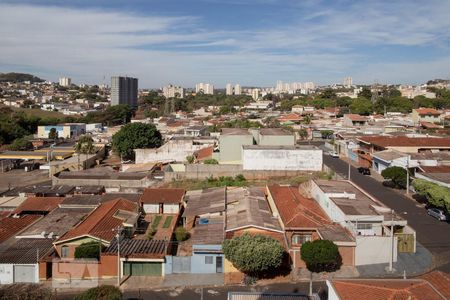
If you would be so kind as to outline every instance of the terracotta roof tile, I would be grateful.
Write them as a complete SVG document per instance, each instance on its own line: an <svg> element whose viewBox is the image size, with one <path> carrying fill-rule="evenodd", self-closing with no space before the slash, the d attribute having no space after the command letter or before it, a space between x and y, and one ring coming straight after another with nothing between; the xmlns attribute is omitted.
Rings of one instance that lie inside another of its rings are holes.
<svg viewBox="0 0 450 300"><path fill-rule="evenodd" d="M185 191L184 189L176 188L146 188L139 201L145 204L146 203L180 203L184 197Z"/></svg>
<svg viewBox="0 0 450 300"><path fill-rule="evenodd" d="M121 226L124 221L113 216L119 210L124 210L132 212L137 211L137 204L121 198L118 199L109 201L103 203L97 208L82 222L62 236L58 241L59 242L83 236L88 235L110 242L114 238L116 233L112 230L119 226Z"/></svg>
<svg viewBox="0 0 450 300"><path fill-rule="evenodd" d="M426 280L437 290L445 297L450 300L450 274L441 272L442 271L435 271L421 276L421 278Z"/></svg>
<svg viewBox="0 0 450 300"><path fill-rule="evenodd" d="M388 147L441 147L450 147L450 138L441 138L427 137L415 138L403 136L367 136L365 137L360 137L359 140L364 142L385 148Z"/></svg>
<svg viewBox="0 0 450 300"><path fill-rule="evenodd" d="M433 108L419 108L415 111L420 115L440 115L441 113L435 109Z"/></svg>
<svg viewBox="0 0 450 300"><path fill-rule="evenodd" d="M26 228L42 216L36 215L26 215L21 217L16 218L14 217L10 217L4 218L0 220L0 243L1 243L12 237Z"/></svg>
<svg viewBox="0 0 450 300"><path fill-rule="evenodd" d="M450 166L442 165L444 166L420 166L420 167L424 172L429 173L450 173Z"/></svg>
<svg viewBox="0 0 450 300"><path fill-rule="evenodd" d="M331 282L340 300L351 300L356 299L373 300L384 299L407 300L419 300L423 299L432 300L440 300L444 299L439 295L427 281L414 279L409 280L381 279L373 279L369 280L335 280Z"/></svg>
<svg viewBox="0 0 450 300"><path fill-rule="evenodd" d="M17 207L13 214L20 214L26 212L49 212L57 208L60 203L64 200L64 197L29 197L18 207Z"/></svg>
<svg viewBox="0 0 450 300"><path fill-rule="evenodd" d="M346 117L353 121L367 121L367 118L358 114L345 114L344 117Z"/></svg>
<svg viewBox="0 0 450 300"><path fill-rule="evenodd" d="M210 146L210 147L203 148L195 152L196 159L199 161L206 159L207 159L211 158L213 154L214 146Z"/></svg>
<svg viewBox="0 0 450 300"><path fill-rule="evenodd" d="M287 186L273 185L267 187L268 191L272 197L285 227L308 228L317 228L331 223L331 221L319 205L312 199L303 197L299 192L297 187Z"/></svg>
<svg viewBox="0 0 450 300"><path fill-rule="evenodd" d="M301 117L297 114L292 113L292 114L285 115L278 118L279 121L297 121L302 120L302 117Z"/></svg>

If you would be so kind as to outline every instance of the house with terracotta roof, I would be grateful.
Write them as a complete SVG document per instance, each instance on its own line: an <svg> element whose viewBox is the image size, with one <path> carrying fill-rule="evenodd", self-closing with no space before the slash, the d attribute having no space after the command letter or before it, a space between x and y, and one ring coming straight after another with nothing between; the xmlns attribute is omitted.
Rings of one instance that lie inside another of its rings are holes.
<svg viewBox="0 0 450 300"><path fill-rule="evenodd" d="M418 109L413 109L411 114L411 118L416 125L420 125L421 122L437 123L441 122L441 117L442 113L439 111L433 108L416 108Z"/></svg>
<svg viewBox="0 0 450 300"><path fill-rule="evenodd" d="M333 241L338 247L342 258L342 262L344 266L355 266L355 239L345 228L334 224L315 200L304 196L299 192L299 187L275 185L266 186L266 195L273 217L278 219L284 233L287 249L291 258L291 263L293 268L304 268L305 264L301 259L301 247L304 242L320 239L325 239Z"/></svg>
<svg viewBox="0 0 450 300"><path fill-rule="evenodd" d="M186 191L184 189L174 188L148 188L144 190L144 191L140 199L140 203L145 213L162 214L179 214L184 197Z"/></svg>
<svg viewBox="0 0 450 300"><path fill-rule="evenodd" d="M28 214L39 215L45 215L57 208L60 203L64 200L64 197L29 197L11 213L14 215L24 215Z"/></svg>
<svg viewBox="0 0 450 300"><path fill-rule="evenodd" d="M364 116L362 116L358 114L344 114L343 118L342 119L342 124L345 126L353 127L354 126L364 126L368 124L368 118Z"/></svg>
<svg viewBox="0 0 450 300"><path fill-rule="evenodd" d="M291 114L284 115L279 117L278 120L282 125L285 124L297 124L303 120L303 118L299 115L295 113L289 113Z"/></svg>
<svg viewBox="0 0 450 300"><path fill-rule="evenodd" d="M328 300L350 300L357 299L374 300L385 299L408 300L420 300L424 299L431 300L441 300L450 299L450 275L442 272L437 271L412 279L363 279L327 280L328 296Z"/></svg>
<svg viewBox="0 0 450 300"><path fill-rule="evenodd" d="M450 138L440 137L432 137L422 136L418 137L402 136L393 136L372 135L368 136L364 136L357 138L358 143L361 151L371 154L375 152L389 149L393 149L401 152L406 153L437 152L442 151L446 152L450 151Z"/></svg>
<svg viewBox="0 0 450 300"><path fill-rule="evenodd" d="M415 173L415 177L418 178L426 180L439 185L442 186L450 188L450 165L443 165L439 166L420 166L418 170L419 171Z"/></svg>
<svg viewBox="0 0 450 300"><path fill-rule="evenodd" d="M54 243L58 256L64 259L70 259L74 258L75 248L84 243L95 241L105 246L109 246L111 242L115 239L117 232L117 228L122 228L122 232L127 236L131 236L134 231L139 216L137 204L133 202L120 198L108 201L101 204L80 223L64 234Z"/></svg>

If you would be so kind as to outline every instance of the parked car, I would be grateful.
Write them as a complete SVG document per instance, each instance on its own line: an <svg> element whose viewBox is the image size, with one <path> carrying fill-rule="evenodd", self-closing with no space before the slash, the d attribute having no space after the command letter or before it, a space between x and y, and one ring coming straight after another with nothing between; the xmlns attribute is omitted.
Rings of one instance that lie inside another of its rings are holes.
<svg viewBox="0 0 450 300"><path fill-rule="evenodd" d="M371 175L370 169L365 167L360 167L356 170L358 170L358 172L364 175Z"/></svg>
<svg viewBox="0 0 450 300"><path fill-rule="evenodd" d="M435 208L430 208L426 210L428 214L429 215L441 221L450 221L450 216L445 212L441 209Z"/></svg>
<svg viewBox="0 0 450 300"><path fill-rule="evenodd" d="M339 154L338 153L334 151L330 151L329 154L331 157L335 158L339 158Z"/></svg>

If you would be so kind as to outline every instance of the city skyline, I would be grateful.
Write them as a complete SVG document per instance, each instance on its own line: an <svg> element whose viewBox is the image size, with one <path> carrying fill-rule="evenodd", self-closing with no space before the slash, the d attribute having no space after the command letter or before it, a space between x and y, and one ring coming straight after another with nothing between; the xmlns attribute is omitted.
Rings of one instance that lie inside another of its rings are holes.
<svg viewBox="0 0 450 300"><path fill-rule="evenodd" d="M135 1L125 4L121 1L73 1L69 4L52 1L0 1L0 17L3 21L0 30L3 40L0 50L0 72L27 72L55 82L62 76L71 77L74 83L108 84L111 76L122 74L138 78L143 88L157 88L172 83L190 88L200 82L209 82L220 88L225 87L228 82L238 82L243 86L274 86L277 80L287 82L312 81L320 85L342 82L343 78L352 76L355 84L388 83L421 83L433 78L450 78L450 57L448 49L450 45L450 3L446 1L417 2L399 1L392 3L386 1L354 3L350 1L303 1L297 4L290 1L264 0L255 1L241 0L223 2L214 0L193 1L188 5L180 1Z"/></svg>

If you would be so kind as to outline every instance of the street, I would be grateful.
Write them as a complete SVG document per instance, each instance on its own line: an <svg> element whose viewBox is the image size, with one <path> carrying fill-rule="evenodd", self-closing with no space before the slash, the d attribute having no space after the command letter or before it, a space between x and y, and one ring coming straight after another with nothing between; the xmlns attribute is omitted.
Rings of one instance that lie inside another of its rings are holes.
<svg viewBox="0 0 450 300"><path fill-rule="evenodd" d="M450 258L450 224L445 222L440 222L433 218L427 215L426 209L420 206L412 200L387 187L384 186L379 182L369 176L360 174L355 167L351 167L351 181L363 189L375 198L394 210L398 214L404 217L412 228L416 230L418 242L428 249L436 258ZM324 164L346 179L348 171L348 164L339 158L333 158L326 154L324 156Z"/></svg>
<svg viewBox="0 0 450 300"><path fill-rule="evenodd" d="M226 300L229 291L240 291L251 292L262 291L267 292L298 293L307 294L309 289L309 282L299 282L297 283L282 283L260 286L253 286L249 287L245 286L231 286L215 287L195 288L187 288L183 287L161 290L152 290L148 289L139 291L125 291L123 299L152 299L157 300L161 299L188 300ZM325 282L314 282L313 287L314 292L319 294L321 299L327 299L327 290ZM59 293L57 299L72 299L78 294L72 293Z"/></svg>

